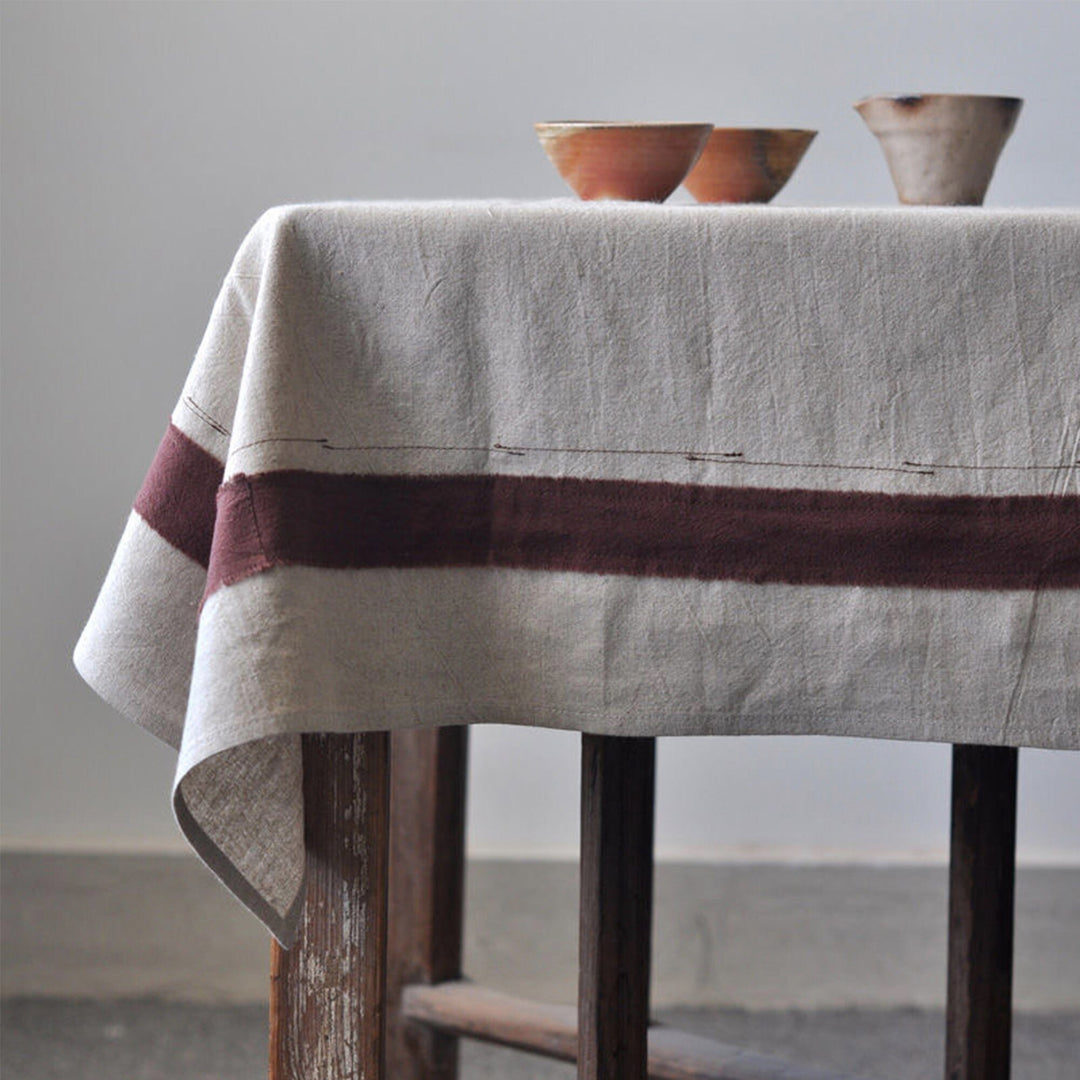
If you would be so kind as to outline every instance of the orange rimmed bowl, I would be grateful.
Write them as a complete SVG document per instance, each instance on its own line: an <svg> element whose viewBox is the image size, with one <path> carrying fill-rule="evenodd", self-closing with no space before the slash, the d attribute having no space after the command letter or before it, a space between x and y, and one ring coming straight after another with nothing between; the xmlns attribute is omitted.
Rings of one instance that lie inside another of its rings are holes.
<svg viewBox="0 0 1080 1080"><path fill-rule="evenodd" d="M537 122L534 126L542 147L561 176L583 200L611 199L662 202L678 187L698 158L712 130L712 125L700 123L622 122L604 121Z"/></svg>
<svg viewBox="0 0 1080 1080"><path fill-rule="evenodd" d="M684 186L699 203L768 203L788 181L817 133L813 130L736 127L714 129L699 159L684 181Z"/></svg>

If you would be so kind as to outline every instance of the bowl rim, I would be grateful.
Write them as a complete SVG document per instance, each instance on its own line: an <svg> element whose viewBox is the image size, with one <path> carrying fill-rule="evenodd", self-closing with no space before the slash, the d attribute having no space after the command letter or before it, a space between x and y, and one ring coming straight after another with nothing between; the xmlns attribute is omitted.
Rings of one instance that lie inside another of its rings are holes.
<svg viewBox="0 0 1080 1080"><path fill-rule="evenodd" d="M553 130L586 130L593 129L614 130L641 129L713 129L712 123L702 122L674 121L675 122L657 121L591 121L569 120L567 121L542 121L533 123L534 129L538 131Z"/></svg>
<svg viewBox="0 0 1080 1080"><path fill-rule="evenodd" d="M820 133L820 129L813 129L793 127L772 127L752 125L739 125L725 126L715 125L712 133L737 133L775 135L804 135L815 136Z"/></svg>
<svg viewBox="0 0 1080 1080"><path fill-rule="evenodd" d="M938 99L979 101L1009 103L1016 106L1022 106L1025 100L1018 96L995 94L950 92L909 92L905 93L888 93L869 95L859 99L852 105L855 109L874 102L914 102L921 99Z"/></svg>

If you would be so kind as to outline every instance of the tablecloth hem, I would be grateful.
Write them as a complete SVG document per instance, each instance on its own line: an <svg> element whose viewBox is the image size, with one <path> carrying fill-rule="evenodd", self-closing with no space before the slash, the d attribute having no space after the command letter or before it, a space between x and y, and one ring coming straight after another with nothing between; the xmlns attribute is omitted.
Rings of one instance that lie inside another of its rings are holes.
<svg viewBox="0 0 1080 1080"><path fill-rule="evenodd" d="M247 726L217 733L218 738L185 745L177 776L177 786L189 771L219 754L269 737L325 733L358 733L466 726L528 727L602 735L638 737L773 737L784 736L839 737L945 744L959 743L1059 750L1078 749L1067 741L1070 735L1063 721L1048 721L1043 736L1059 730L1063 737L1059 742L1050 737L1035 740L1029 729L1010 730L1006 739L989 738L985 727L952 727L948 739L941 734L941 720L914 721L886 713L848 714L838 718L817 718L813 730L808 725L809 713L772 711L760 714L737 714L716 712L665 714L651 722L646 718L626 717L618 719L619 709L577 707L572 710L536 707L517 717L499 707L486 711L456 706L419 715L411 704L400 711L381 709L377 718L367 719L354 710L284 713L263 717Z"/></svg>

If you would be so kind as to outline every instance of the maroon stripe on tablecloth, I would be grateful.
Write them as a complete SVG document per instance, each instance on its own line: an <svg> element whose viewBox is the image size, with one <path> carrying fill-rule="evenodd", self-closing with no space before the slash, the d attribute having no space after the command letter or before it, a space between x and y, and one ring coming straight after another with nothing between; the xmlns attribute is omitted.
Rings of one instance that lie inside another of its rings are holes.
<svg viewBox="0 0 1080 1080"><path fill-rule="evenodd" d="M665 483L522 476L372 476L283 471L234 478L221 489L207 592L278 565L301 565L330 568L489 567L773 583L991 589L1080 587L1080 496L925 496L829 491L734 488Z"/></svg>
<svg viewBox="0 0 1080 1080"><path fill-rule="evenodd" d="M216 510L215 496L224 476L222 463L170 423L134 504L134 508L150 527L176 548L205 567L209 565Z"/></svg>

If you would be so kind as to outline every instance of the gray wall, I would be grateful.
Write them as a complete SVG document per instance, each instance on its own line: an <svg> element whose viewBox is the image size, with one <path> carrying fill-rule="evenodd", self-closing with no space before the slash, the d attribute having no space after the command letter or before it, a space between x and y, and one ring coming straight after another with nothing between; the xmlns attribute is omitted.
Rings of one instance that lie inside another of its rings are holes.
<svg viewBox="0 0 1080 1080"><path fill-rule="evenodd" d="M869 92L920 89L1014 93L1028 101L987 200L1000 206L1079 204L1080 5L1065 3L819 3L188 4L6 3L3 9L3 825L9 847L167 849L178 842L167 808L173 756L103 706L78 680L68 659L126 514L179 390L220 280L246 230L266 206L287 202L348 198L559 196L566 193L534 142L532 120L569 117L663 118L818 127L822 133L780 201L793 204L890 204L894 198L880 154L849 104ZM942 852L945 841L947 749L838 740L740 739L662 745L659 836L662 851L673 853L884 857ZM576 740L563 734L492 730L477 734L471 829L477 851L567 851L575 842ZM1080 755L1026 752L1022 764L1021 845L1028 857L1080 860Z"/></svg>

